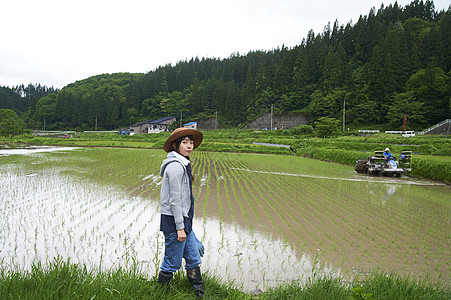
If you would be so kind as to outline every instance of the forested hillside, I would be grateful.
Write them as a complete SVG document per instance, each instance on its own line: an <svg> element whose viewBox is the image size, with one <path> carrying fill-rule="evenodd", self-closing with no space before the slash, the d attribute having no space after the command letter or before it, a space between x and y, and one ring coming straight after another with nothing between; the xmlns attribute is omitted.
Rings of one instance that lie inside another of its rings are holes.
<svg viewBox="0 0 451 300"><path fill-rule="evenodd" d="M0 87L0 109L11 109L15 110L19 114L26 113L31 109L31 113L34 114L34 110L38 100L47 95L53 93L59 92L59 90L52 87L40 86L42 85L38 84L34 85L30 84L26 86L22 85L24 84L10 88L6 87Z"/></svg>
<svg viewBox="0 0 451 300"><path fill-rule="evenodd" d="M41 129L44 116L49 129L92 129L97 119L98 128L111 129L122 127L144 120L170 116L179 117L183 111L183 120L195 120L218 116L221 125L230 127L245 124L273 106L276 113L299 111L305 113L311 122L323 116L342 119L344 103L347 123L356 126L382 124L388 129L401 129L403 115L407 116L409 128L419 130L450 117L451 93L451 10L436 12L432 1L415 1L403 8L396 4L371 10L367 15L362 15L355 23L341 24L336 23L326 25L323 32L317 34L312 31L293 48L283 46L267 51L252 51L245 55L234 53L228 59L205 58L195 58L172 65L162 66L146 74L134 74L124 73L99 75L70 84L57 93L48 94L35 103L26 102L28 109L28 123ZM12 97L12 108L23 111L22 100Z"/></svg>

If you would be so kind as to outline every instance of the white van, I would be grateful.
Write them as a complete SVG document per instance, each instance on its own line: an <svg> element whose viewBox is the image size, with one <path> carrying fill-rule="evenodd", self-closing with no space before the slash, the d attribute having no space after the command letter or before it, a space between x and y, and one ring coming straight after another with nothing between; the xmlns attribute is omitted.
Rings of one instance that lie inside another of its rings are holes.
<svg viewBox="0 0 451 300"><path fill-rule="evenodd" d="M413 131L406 131L401 135L404 137L413 137L415 136L415 132Z"/></svg>

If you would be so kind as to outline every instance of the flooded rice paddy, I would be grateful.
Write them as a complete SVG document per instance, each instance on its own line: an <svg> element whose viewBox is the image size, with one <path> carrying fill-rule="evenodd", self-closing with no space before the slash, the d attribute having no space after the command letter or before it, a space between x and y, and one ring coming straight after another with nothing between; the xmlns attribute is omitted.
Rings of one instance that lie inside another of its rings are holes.
<svg viewBox="0 0 451 300"><path fill-rule="evenodd" d="M195 176L193 191L196 197L195 232L206 248L202 269L215 274L226 280L234 280L236 285L246 290L279 285L284 282L301 281L320 272L353 276L376 268L421 278L429 277L435 280L449 281L450 243L449 231L451 206L449 185L408 178L367 177L355 174L352 167L289 156L196 152L192 157ZM3 267L18 267L27 268L34 262L47 262L58 256L91 266L109 268L119 265L125 266L136 261L150 277L155 275L163 257L163 237L159 230L159 166L166 153L160 150L114 149L84 149L47 152L4 153L0 152L0 262Z"/></svg>

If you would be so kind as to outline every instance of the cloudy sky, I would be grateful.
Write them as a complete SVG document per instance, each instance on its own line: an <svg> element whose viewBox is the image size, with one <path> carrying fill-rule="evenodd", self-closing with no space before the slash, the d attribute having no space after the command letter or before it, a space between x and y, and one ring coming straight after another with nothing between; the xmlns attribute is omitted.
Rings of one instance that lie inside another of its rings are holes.
<svg viewBox="0 0 451 300"><path fill-rule="evenodd" d="M395 1L369 0L230 0L226 1L204 0L122 0L0 0L0 86L34 83L61 88L70 83L98 74L121 72L148 72L162 65L196 57L225 58L234 53L244 54L254 50L270 50L284 45L288 47L299 45L310 29L320 34L328 22L338 21L340 25L357 21L360 15L367 15L372 7L379 9L382 3L386 6ZM450 4L449 0L434 0L436 10L447 9ZM398 4L404 6L411 0L399 0Z"/></svg>

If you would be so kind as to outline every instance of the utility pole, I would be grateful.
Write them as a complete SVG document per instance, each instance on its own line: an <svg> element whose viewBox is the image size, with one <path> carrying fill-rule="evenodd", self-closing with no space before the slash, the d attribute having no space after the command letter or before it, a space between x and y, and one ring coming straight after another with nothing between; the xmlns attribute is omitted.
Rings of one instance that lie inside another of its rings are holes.
<svg viewBox="0 0 451 300"><path fill-rule="evenodd" d="M181 115L180 120L180 127L182 127L182 112L181 110L180 117Z"/></svg>
<svg viewBox="0 0 451 300"><path fill-rule="evenodd" d="M44 130L45 132L45 127L46 123L45 116L44 118Z"/></svg>
<svg viewBox="0 0 451 300"><path fill-rule="evenodd" d="M217 110L216 113L216 118L215 129L219 128L218 127L218 123Z"/></svg>
<svg viewBox="0 0 451 300"><path fill-rule="evenodd" d="M272 132L273 128L273 103L271 106L271 120L270 125L271 125L270 129Z"/></svg>
<svg viewBox="0 0 451 300"><path fill-rule="evenodd" d="M97 118L96 116L95 123L95 131L97 131Z"/></svg>
<svg viewBox="0 0 451 300"><path fill-rule="evenodd" d="M344 98L343 111L343 132L345 132L345 119L346 103Z"/></svg>
<svg viewBox="0 0 451 300"><path fill-rule="evenodd" d="M407 132L406 131L406 126L407 118L405 114L403 117L403 133Z"/></svg>

